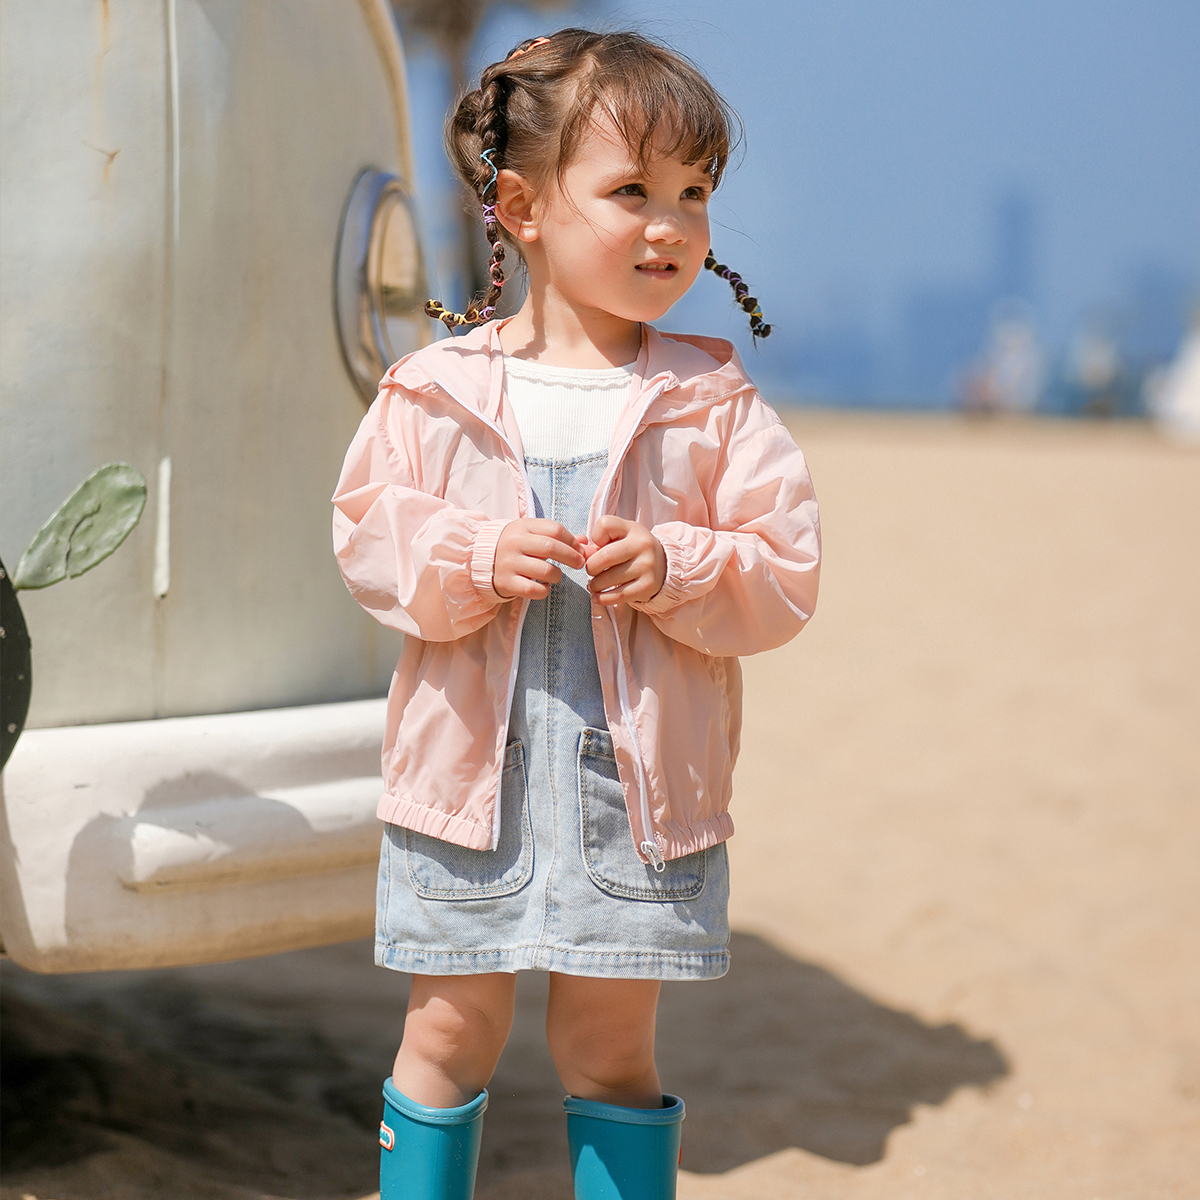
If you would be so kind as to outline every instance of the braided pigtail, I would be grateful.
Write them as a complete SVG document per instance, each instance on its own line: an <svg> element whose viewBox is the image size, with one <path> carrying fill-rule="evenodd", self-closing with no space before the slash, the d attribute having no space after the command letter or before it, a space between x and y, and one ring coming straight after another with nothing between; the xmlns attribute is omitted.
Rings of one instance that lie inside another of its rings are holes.
<svg viewBox="0 0 1200 1200"><path fill-rule="evenodd" d="M749 289L740 276L725 265L718 263L710 248L703 266L726 280L733 289L737 302L750 317L750 326L752 334L755 338L766 338L771 332L771 325L764 323L762 311L757 299L749 294Z"/></svg>
<svg viewBox="0 0 1200 1200"><path fill-rule="evenodd" d="M507 118L508 80L502 75L492 79L483 89L479 129L482 146L480 157L481 173L487 174L478 190L484 222L485 233L490 249L488 265L489 285L477 312L477 320L485 321L493 317L505 282L503 267L505 249L496 215L498 167L494 160L498 154L502 156L507 140Z"/></svg>
<svg viewBox="0 0 1200 1200"><path fill-rule="evenodd" d="M470 304L464 313L452 313L436 300L429 300L424 307L426 314L440 320L453 332L455 327L487 321L495 315L505 281L503 266L505 248L496 214L498 197L497 180L500 167L495 158L503 155L507 139L506 109L510 85L500 63L485 71L479 92L465 99L455 119L456 126L465 119L472 122L481 147L474 175L474 189L480 204L485 233L490 249L488 265L489 284L482 298Z"/></svg>

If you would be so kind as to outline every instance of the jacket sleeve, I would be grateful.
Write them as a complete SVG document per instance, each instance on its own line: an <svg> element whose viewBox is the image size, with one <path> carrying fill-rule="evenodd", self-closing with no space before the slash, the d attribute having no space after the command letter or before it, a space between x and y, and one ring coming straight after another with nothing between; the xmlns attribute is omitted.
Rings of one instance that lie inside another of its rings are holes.
<svg viewBox="0 0 1200 1200"><path fill-rule="evenodd" d="M490 519L486 513L458 508L438 496L416 487L413 467L397 440L388 436L387 417L392 399L385 391L372 405L350 446L333 499L333 537L336 560L349 590L367 612L384 624L426 641L454 641L487 623L505 601L491 587L496 543L507 521Z"/></svg>
<svg viewBox="0 0 1200 1200"><path fill-rule="evenodd" d="M653 599L633 605L649 616L664 634L710 656L742 656L781 646L798 633L814 612L818 587L820 556L820 531L816 500L804 457L775 413L755 396L752 417L732 433L709 497L712 528L672 520L651 528L666 552L667 572L663 586Z"/></svg>

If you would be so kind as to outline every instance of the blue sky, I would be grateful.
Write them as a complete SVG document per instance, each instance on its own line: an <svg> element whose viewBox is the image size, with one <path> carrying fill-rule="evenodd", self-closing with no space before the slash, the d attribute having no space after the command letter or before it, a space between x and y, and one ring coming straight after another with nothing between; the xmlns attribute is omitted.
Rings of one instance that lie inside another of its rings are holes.
<svg viewBox="0 0 1200 1200"><path fill-rule="evenodd" d="M522 38L571 23L640 28L692 56L739 112L747 127L744 152L712 204L714 250L750 281L777 333L755 351L722 283L705 275L661 325L734 338L756 372L783 390L834 394L838 388L813 368L825 339L871 359L856 387L884 398L904 398L914 387L904 374L906 316L916 295L978 294L995 274L999 209L1006 196L1027 215L1027 299L1043 341L1054 352L1087 322L1116 323L1146 289L1200 296L1200 4L1182 2L1106 3L1099 0L1013 0L969 5L942 0L792 4L777 1L618 4L602 1L544 14L502 5L493 11L476 44L476 65L494 60ZM441 67L413 43L410 51L419 176L432 239L445 236L448 177L440 152L440 125L448 95Z"/></svg>

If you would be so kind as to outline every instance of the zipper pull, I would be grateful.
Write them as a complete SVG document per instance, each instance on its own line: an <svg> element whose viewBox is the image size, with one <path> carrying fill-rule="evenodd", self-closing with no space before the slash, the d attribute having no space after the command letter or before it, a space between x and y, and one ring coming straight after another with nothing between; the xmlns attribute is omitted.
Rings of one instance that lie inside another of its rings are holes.
<svg viewBox="0 0 1200 1200"><path fill-rule="evenodd" d="M656 873L662 873L665 869L665 861L656 843L648 840L641 843L641 849L650 860Z"/></svg>

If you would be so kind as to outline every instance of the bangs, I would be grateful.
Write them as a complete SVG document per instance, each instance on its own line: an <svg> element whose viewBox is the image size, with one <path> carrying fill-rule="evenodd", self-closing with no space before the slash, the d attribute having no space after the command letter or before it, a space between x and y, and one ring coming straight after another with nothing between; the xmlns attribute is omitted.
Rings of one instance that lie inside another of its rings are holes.
<svg viewBox="0 0 1200 1200"><path fill-rule="evenodd" d="M639 170L645 171L656 154L699 165L717 187L741 133L740 122L731 108L695 67L680 57L640 38L628 47L610 45L593 57L593 68L581 78L562 127L559 160L559 177L574 157L591 121L601 112L607 116L623 140Z"/></svg>

